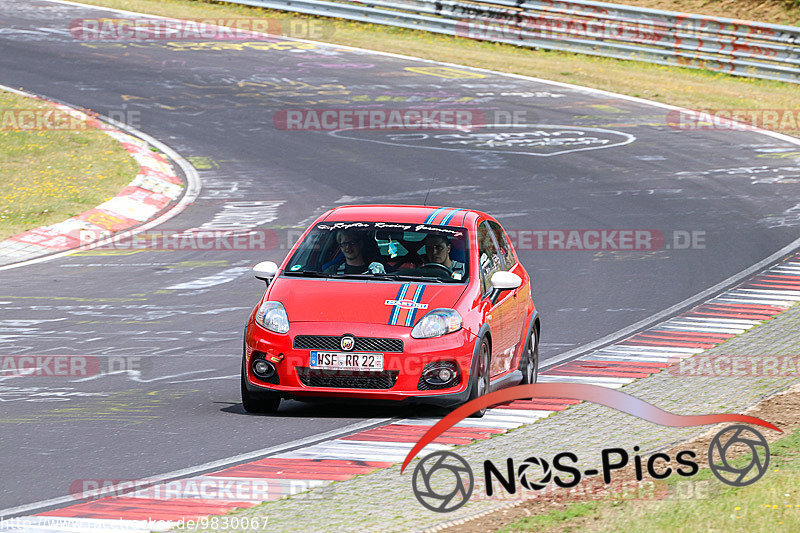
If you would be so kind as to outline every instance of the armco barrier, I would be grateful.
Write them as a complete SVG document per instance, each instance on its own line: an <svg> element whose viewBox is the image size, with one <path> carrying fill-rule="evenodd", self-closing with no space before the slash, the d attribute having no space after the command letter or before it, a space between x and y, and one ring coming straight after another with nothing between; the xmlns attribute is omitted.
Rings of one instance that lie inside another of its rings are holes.
<svg viewBox="0 0 800 533"><path fill-rule="evenodd" d="M231 3L408 28L529 47L711 70L741 76L800 83L800 28L756 22L690 14L591 1L549 0L492 0L476 2L461 0L377 0L358 2L327 0L226 0Z"/></svg>

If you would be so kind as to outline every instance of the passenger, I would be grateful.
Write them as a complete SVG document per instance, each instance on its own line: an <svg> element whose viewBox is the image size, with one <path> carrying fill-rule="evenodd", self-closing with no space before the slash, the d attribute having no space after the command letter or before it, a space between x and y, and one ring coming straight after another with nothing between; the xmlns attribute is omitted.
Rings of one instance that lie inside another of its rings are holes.
<svg viewBox="0 0 800 533"><path fill-rule="evenodd" d="M336 236L336 240L344 257L345 261L338 265L331 267L330 271L341 274L385 273L384 265L371 257L367 258L364 257L364 251L365 237L363 233L350 230L339 230Z"/></svg>
<svg viewBox="0 0 800 533"><path fill-rule="evenodd" d="M464 275L464 263L451 259L450 254L452 246L449 239L443 236L434 234L428 234L424 240L427 262L423 267L432 263L442 265L448 268L451 272Z"/></svg>

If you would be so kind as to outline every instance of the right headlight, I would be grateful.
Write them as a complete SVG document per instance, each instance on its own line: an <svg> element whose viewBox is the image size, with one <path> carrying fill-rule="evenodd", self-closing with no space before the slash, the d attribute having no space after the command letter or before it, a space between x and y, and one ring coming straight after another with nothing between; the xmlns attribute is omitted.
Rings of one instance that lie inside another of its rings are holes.
<svg viewBox="0 0 800 533"><path fill-rule="evenodd" d="M272 301L265 301L260 306L256 314L255 321L261 326L273 332L284 334L289 331L289 321L284 307L280 302Z"/></svg>
<svg viewBox="0 0 800 533"><path fill-rule="evenodd" d="M417 339L432 338L442 336L459 330L462 326L462 319L456 310L442 308L435 309L426 314L414 327L411 332L411 336Z"/></svg>

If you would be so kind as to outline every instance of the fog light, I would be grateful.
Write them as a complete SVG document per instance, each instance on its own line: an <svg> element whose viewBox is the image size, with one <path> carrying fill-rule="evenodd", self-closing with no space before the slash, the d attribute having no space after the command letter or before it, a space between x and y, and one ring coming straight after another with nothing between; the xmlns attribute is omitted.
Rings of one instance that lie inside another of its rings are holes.
<svg viewBox="0 0 800 533"><path fill-rule="evenodd" d="M453 376L453 372L451 370L447 369L443 369L439 370L438 375L439 379L443 382L447 382L451 380Z"/></svg>
<svg viewBox="0 0 800 533"><path fill-rule="evenodd" d="M275 366L270 362L266 361L262 359L255 359L252 364L252 369L254 373L260 378L269 378L275 374L276 370Z"/></svg>
<svg viewBox="0 0 800 533"><path fill-rule="evenodd" d="M422 379L429 385L436 388L444 388L453 386L457 384L459 380L457 364L453 361L437 361L439 362L430 363L426 366L422 374Z"/></svg>

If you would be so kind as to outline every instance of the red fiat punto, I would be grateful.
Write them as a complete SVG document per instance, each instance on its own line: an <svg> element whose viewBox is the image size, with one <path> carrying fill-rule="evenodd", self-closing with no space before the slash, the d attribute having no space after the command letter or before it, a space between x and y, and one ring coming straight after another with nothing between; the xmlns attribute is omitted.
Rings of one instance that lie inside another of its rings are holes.
<svg viewBox="0 0 800 533"><path fill-rule="evenodd" d="M321 215L305 232L280 266L272 262L259 263L254 269L256 277L267 282L267 290L249 317L245 332L241 380L242 404L248 412L276 412L282 398L340 397L390 401L424 402L445 406L460 404L502 387L536 382L538 367L539 316L532 301L530 279L499 223L487 214L474 210L445 207L369 205L337 207Z"/></svg>

